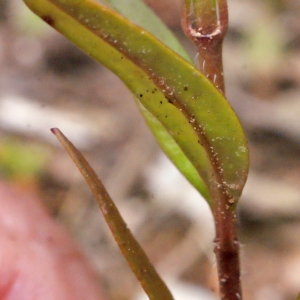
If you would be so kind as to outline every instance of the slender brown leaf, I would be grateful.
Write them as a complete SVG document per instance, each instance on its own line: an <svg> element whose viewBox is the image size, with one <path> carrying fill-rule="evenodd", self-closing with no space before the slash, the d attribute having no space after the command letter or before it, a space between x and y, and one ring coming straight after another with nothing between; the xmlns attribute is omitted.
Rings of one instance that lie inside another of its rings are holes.
<svg viewBox="0 0 300 300"><path fill-rule="evenodd" d="M66 150L85 179L93 193L96 199L104 217L122 253L132 270L150 299L161 300L172 300L173 298L169 290L159 276L143 250L130 231L119 212L113 201L95 172L83 156L75 147L63 134L58 128L52 128L51 131L57 137L59 141Z"/></svg>

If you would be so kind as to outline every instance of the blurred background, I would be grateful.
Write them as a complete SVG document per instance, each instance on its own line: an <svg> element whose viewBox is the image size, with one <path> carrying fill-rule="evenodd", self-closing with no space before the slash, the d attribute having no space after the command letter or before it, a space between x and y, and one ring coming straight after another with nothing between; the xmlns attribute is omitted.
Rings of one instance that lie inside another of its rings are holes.
<svg viewBox="0 0 300 300"><path fill-rule="evenodd" d="M50 131L50 127L59 127L84 154L98 173L131 229L163 276L173 283L201 291L205 300L206 291L216 289L216 275L212 244L214 232L211 214L205 202L175 169L161 152L139 113L129 92L114 75L88 57L65 39L30 13L21 0L0 0L0 182L10 182L12 186L38 196L45 207L72 235L99 276L99 280L112 300L137 299L140 288L119 251L86 184L67 155L58 144ZM300 0L228 0L230 25L224 47L224 63L227 97L240 118L248 139L251 158L251 171L239 208L240 237L242 245L241 256L245 300L294 300L300 289L300 39ZM174 32L194 58L196 49L182 33L180 23L180 0L148 0L147 2Z"/></svg>

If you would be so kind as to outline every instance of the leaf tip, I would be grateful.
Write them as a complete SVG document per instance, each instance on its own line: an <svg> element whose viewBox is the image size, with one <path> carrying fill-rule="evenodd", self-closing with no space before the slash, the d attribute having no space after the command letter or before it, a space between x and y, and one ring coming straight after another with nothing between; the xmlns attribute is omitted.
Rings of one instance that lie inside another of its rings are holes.
<svg viewBox="0 0 300 300"><path fill-rule="evenodd" d="M59 134L60 130L57 128L52 128L50 129L53 134L55 135Z"/></svg>

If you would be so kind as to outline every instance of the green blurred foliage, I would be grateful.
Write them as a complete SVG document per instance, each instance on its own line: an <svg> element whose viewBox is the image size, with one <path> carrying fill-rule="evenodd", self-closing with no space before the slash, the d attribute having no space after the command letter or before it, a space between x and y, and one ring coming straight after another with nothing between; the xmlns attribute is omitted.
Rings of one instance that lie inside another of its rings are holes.
<svg viewBox="0 0 300 300"><path fill-rule="evenodd" d="M36 181L38 177L43 171L45 164L47 160L48 154L47 148L39 144L21 141L20 139L12 138L8 138L0 141L0 176L6 179L16 182L22 182L20 183Z"/></svg>

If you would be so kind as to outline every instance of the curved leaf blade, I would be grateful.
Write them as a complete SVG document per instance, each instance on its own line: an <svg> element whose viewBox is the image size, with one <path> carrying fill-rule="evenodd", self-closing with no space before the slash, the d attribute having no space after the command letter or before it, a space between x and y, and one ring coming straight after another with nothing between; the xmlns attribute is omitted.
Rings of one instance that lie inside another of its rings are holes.
<svg viewBox="0 0 300 300"><path fill-rule="evenodd" d="M25 0L29 7L46 21L86 52L118 75L141 103L166 129L200 175L211 196L208 200L223 186L229 198L238 201L248 173L248 155L245 137L237 117L224 97L207 78L181 57L165 46L148 33L107 8L88 0Z"/></svg>
<svg viewBox="0 0 300 300"><path fill-rule="evenodd" d="M121 1L117 0L97 0L98 2L110 7L135 24L145 29L152 34L166 45L192 64L191 59L183 47L170 30L144 2L139 0L125 0ZM193 186L196 188L205 199L209 199L210 196L206 187L198 173L194 167L181 150L171 136L165 129L157 119L156 119L143 107L139 101L136 102L148 126L156 138L162 149Z"/></svg>
<svg viewBox="0 0 300 300"><path fill-rule="evenodd" d="M183 173L188 180L200 193L205 199L210 199L209 193L199 174L196 170L192 164L187 158L173 138L165 129L161 123L148 111L147 111L139 101L136 101L139 108L144 117L146 122L148 126L152 131L162 149L175 164L179 170Z"/></svg>
<svg viewBox="0 0 300 300"><path fill-rule="evenodd" d="M206 187L198 173L195 168L187 158L171 136L166 130L150 113L146 114L146 110L140 110L149 126L151 124L150 128L158 140L160 145L167 155L173 162L177 167L183 174L200 193L207 199L209 199L209 193ZM27 3L30 5L35 5L34 1L30 1L33 3ZM51 20L48 20L46 16L46 22L51 23ZM139 103L138 99L136 103Z"/></svg>

